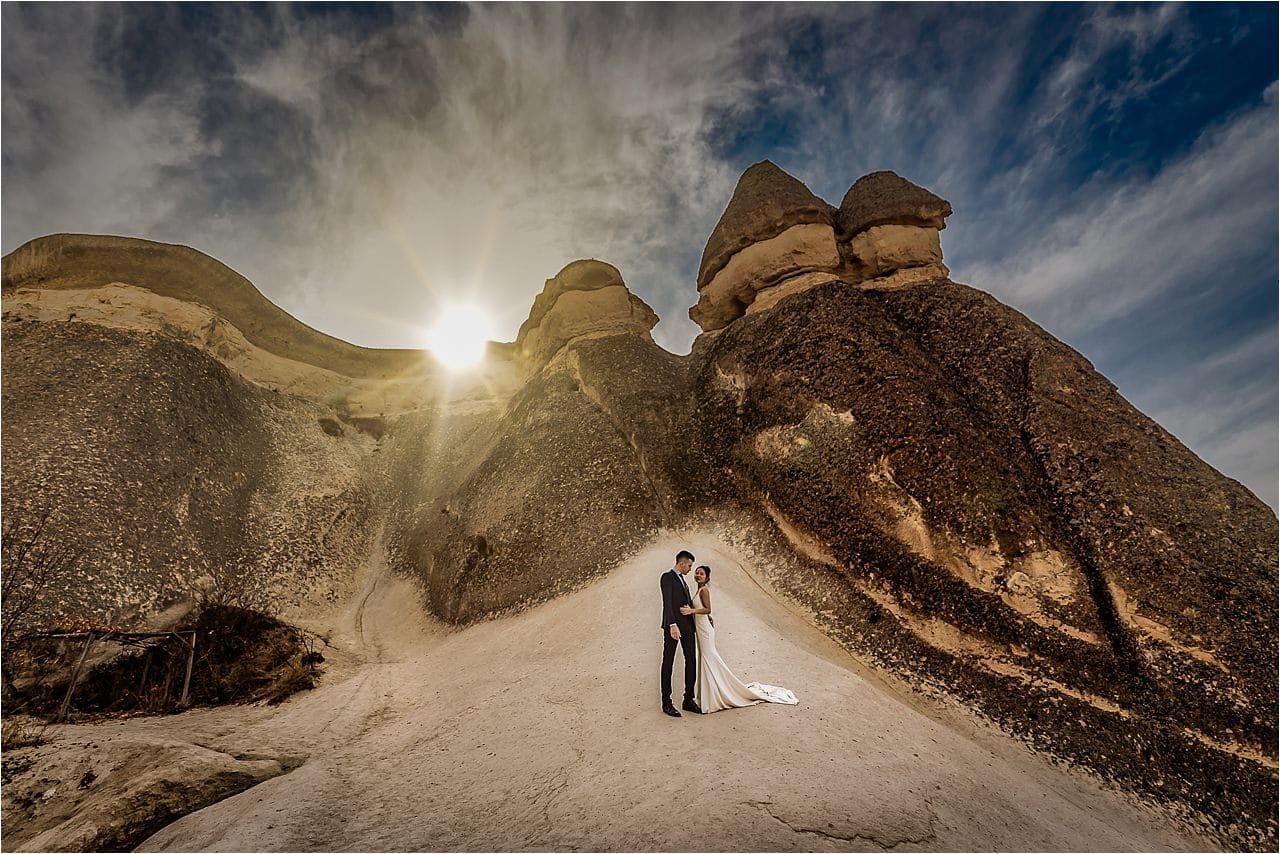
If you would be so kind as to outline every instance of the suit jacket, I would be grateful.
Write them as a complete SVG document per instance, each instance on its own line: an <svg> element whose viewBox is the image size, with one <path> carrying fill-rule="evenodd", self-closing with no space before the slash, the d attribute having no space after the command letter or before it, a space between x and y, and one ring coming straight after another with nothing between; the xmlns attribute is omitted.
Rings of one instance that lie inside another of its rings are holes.
<svg viewBox="0 0 1280 854"><path fill-rule="evenodd" d="M694 631L692 615L682 615L678 609L682 606L694 607L690 594L677 569L672 569L663 573L660 582L663 600L662 627L665 632L673 622L679 627L682 633L686 631Z"/></svg>

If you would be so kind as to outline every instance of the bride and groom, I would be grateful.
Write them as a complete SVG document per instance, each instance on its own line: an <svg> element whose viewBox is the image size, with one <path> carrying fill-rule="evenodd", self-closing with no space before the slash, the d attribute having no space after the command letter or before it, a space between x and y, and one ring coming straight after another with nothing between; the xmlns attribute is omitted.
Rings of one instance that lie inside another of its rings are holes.
<svg viewBox="0 0 1280 854"><path fill-rule="evenodd" d="M682 649L684 660L684 697L681 709L701 714L763 702L794 704L799 703L791 691L758 683L743 684L729 669L716 650L714 622L711 615L710 566L699 566L694 573L697 592L691 595L686 578L694 562L694 555L682 549L676 556L676 566L662 575L661 588L663 603L663 654L661 675L662 707L666 714L677 717L682 716L672 703L672 674L677 644Z"/></svg>

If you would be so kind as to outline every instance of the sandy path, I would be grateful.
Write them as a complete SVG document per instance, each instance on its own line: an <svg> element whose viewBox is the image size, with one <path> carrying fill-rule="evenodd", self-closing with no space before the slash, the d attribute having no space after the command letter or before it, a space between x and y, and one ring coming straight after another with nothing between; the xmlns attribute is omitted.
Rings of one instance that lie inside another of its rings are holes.
<svg viewBox="0 0 1280 854"><path fill-rule="evenodd" d="M903 697L861 668L840 648L754 584L729 550L706 537L668 537L590 588L518 616L452 632L431 628L415 613L407 590L389 578L375 576L349 615L347 642L359 646L358 624L372 663L341 666L329 684L276 708L218 709L96 726L100 738L116 727L136 735L150 730L239 753L309 754L302 767L176 822L150 838L140 850L656 849L661 850L1203 850L1208 842L1180 836L1163 821L1083 777L1054 767L987 728ZM660 652L658 575L684 545L714 567L718 637L722 654L739 676L790 687L802 701L798 707L766 705L676 720L660 714L657 688Z"/></svg>

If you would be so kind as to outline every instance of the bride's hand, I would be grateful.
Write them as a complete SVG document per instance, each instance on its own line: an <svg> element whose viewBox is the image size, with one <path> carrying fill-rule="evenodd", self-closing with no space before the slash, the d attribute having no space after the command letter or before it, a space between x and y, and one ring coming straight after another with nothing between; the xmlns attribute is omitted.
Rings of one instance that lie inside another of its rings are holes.
<svg viewBox="0 0 1280 854"><path fill-rule="evenodd" d="M681 606L679 610L681 614L686 616L692 613L693 609L688 606Z"/></svg>

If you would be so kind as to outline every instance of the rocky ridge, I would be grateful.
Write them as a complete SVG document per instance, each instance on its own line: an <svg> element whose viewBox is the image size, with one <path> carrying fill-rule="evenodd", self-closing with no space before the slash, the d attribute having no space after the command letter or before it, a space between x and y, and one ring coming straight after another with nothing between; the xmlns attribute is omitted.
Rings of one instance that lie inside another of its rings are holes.
<svg viewBox="0 0 1280 854"><path fill-rule="evenodd" d="M706 246L692 316L704 330L687 358L665 353L648 334L657 318L606 262L574 261L546 283L513 345L492 345L486 367L466 381L446 381L422 353L357 349L298 325L233 272L192 250L120 238L61 235L32 242L4 258L4 513L24 514L53 502L69 520L58 531L89 546L92 559L66 593L64 609L117 619L146 614L189 594L193 577L225 575L253 585L318 626L356 590L359 567L375 552L420 587L425 605L440 618L463 623L556 597L606 573L660 530L700 524L735 532L744 551L769 555L773 583L854 654L973 707L1034 744L1207 821L1232 845L1274 844L1276 793L1276 516L1252 494L1211 468L1125 401L1085 359L1014 310L949 278L938 240L951 204L888 171L859 178L836 209L768 161L747 170Z"/></svg>

